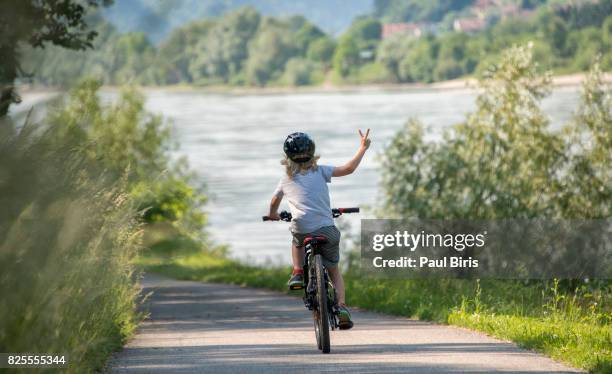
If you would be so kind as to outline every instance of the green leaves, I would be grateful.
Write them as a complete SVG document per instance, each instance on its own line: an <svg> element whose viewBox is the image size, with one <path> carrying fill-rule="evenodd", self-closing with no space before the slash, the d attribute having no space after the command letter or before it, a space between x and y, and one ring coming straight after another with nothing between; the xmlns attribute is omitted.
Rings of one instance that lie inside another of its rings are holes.
<svg viewBox="0 0 612 374"><path fill-rule="evenodd" d="M610 202L612 198L612 136L612 102L609 89L603 84L601 67L598 60L591 70L583 86L580 106L570 125L564 129L565 139L565 145L567 151L563 172L566 176L559 191L561 208L564 215L572 217L599 218L606 218L610 216Z"/></svg>
<svg viewBox="0 0 612 374"><path fill-rule="evenodd" d="M116 104L102 105L97 95L101 83L94 80L84 80L73 88L65 105L51 112L49 123L60 142L64 140L60 135L68 131L81 134L81 147L85 148L89 157L93 160L99 160L113 175L128 175L129 180L148 180L167 168L168 159L167 152L170 146L169 127L157 116L144 112L144 96L132 88L124 88Z"/></svg>
<svg viewBox="0 0 612 374"><path fill-rule="evenodd" d="M382 157L383 174L382 187L385 192L384 209L400 217L482 219L543 217L600 218L609 216L610 182L610 156L612 149L610 138L611 119L609 93L601 83L601 75L596 64L584 88L583 99L577 114L564 135L548 129L549 121L540 108L540 100L550 92L550 75L539 73L532 56L532 46L514 47L504 52L502 60L487 71L480 85L476 111L468 115L466 122L457 125L445 133L442 142L430 143L423 139L424 129L418 121L412 120L394 138Z"/></svg>
<svg viewBox="0 0 612 374"><path fill-rule="evenodd" d="M170 177L147 183L141 182L135 185L132 190L131 194L136 202L139 210L142 214L143 220L147 223L170 222L172 223L183 232L198 237L202 237L206 222L206 215L200 210L206 202L206 196L188 183L188 178L176 177Z"/></svg>
<svg viewBox="0 0 612 374"><path fill-rule="evenodd" d="M262 86L271 81L277 80L282 72L285 65L290 58L298 54L298 51L293 47L291 35L287 33L287 25L270 18L266 18L254 37L249 44L248 62L245 68L246 79L246 83L250 85Z"/></svg>
<svg viewBox="0 0 612 374"><path fill-rule="evenodd" d="M244 7L230 13L216 22L207 34L196 46L194 59L190 64L189 69L195 82L205 83L207 81L214 83L228 83L232 77L241 72L248 56L248 45L258 29L261 18L253 7Z"/></svg>

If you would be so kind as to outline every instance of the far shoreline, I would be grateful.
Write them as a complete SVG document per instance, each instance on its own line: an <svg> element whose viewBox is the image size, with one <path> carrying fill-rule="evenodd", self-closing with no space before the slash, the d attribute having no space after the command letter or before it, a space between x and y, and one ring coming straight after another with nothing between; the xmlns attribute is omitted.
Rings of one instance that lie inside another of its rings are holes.
<svg viewBox="0 0 612 374"><path fill-rule="evenodd" d="M344 93L377 92L424 91L449 90L476 90L478 85L478 80L470 77L431 83L392 83L370 84L351 84L343 85L325 84L306 86L276 86L260 87L238 86L200 86L183 84L156 86L135 86L144 92L164 91L179 92L194 92L206 94L251 95L305 94L314 93ZM552 76L552 83L553 88L580 86L586 77L586 72L573 74ZM17 89L22 93L38 93L63 91L62 87L20 85ZM612 72L604 72L603 77L604 84L612 84ZM105 85L101 88L106 91L119 91L122 86Z"/></svg>

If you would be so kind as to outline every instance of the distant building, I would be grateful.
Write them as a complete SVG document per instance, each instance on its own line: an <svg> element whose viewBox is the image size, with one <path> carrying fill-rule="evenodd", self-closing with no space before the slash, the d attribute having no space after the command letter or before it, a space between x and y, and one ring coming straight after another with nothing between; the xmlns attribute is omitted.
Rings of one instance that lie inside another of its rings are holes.
<svg viewBox="0 0 612 374"><path fill-rule="evenodd" d="M481 18L464 18L462 19L458 19L453 22L453 29L458 32L466 32L468 33L481 31L481 30L485 29L487 24L485 20Z"/></svg>
<svg viewBox="0 0 612 374"><path fill-rule="evenodd" d="M383 39L395 34L402 34L412 36L417 38L421 36L423 32L421 25L414 23L389 23L387 24L383 24L382 33L382 37Z"/></svg>

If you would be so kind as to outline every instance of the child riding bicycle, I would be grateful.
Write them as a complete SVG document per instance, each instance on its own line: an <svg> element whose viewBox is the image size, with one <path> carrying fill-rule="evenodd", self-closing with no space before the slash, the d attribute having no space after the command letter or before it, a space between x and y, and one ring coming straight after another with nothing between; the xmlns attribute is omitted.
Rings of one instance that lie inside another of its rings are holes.
<svg viewBox="0 0 612 374"><path fill-rule="evenodd" d="M327 183L331 182L331 177L342 177L353 173L357 168L370 145L369 132L368 128L365 135L359 130L361 140L359 148L353 158L345 164L337 167L317 164L319 156L315 154L315 143L307 134L299 132L290 134L286 139L284 145L285 158L280 163L285 166L286 174L280 180L272 198L270 205L269 218L275 220L279 220L278 209L282 199L286 197L293 218L291 222L293 271L288 283L290 289L300 289L304 287L304 276L303 272L304 256L303 240L308 236L324 235L328 240L322 249L323 260L336 290L339 309L340 313L339 318L341 328L347 329L353 326L350 315L345 303L345 289L342 275L338 267L340 232L334 225Z"/></svg>

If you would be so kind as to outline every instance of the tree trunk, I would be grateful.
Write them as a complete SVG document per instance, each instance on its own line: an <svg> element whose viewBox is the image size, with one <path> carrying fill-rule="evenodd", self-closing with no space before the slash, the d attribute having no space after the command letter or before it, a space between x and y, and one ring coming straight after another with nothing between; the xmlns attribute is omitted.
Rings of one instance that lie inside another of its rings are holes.
<svg viewBox="0 0 612 374"><path fill-rule="evenodd" d="M18 64L18 58L15 44L9 43L10 44L0 45L0 56L2 61L0 64L0 118L5 117L8 113L9 108L11 104L20 101L14 87L14 82L17 76Z"/></svg>

